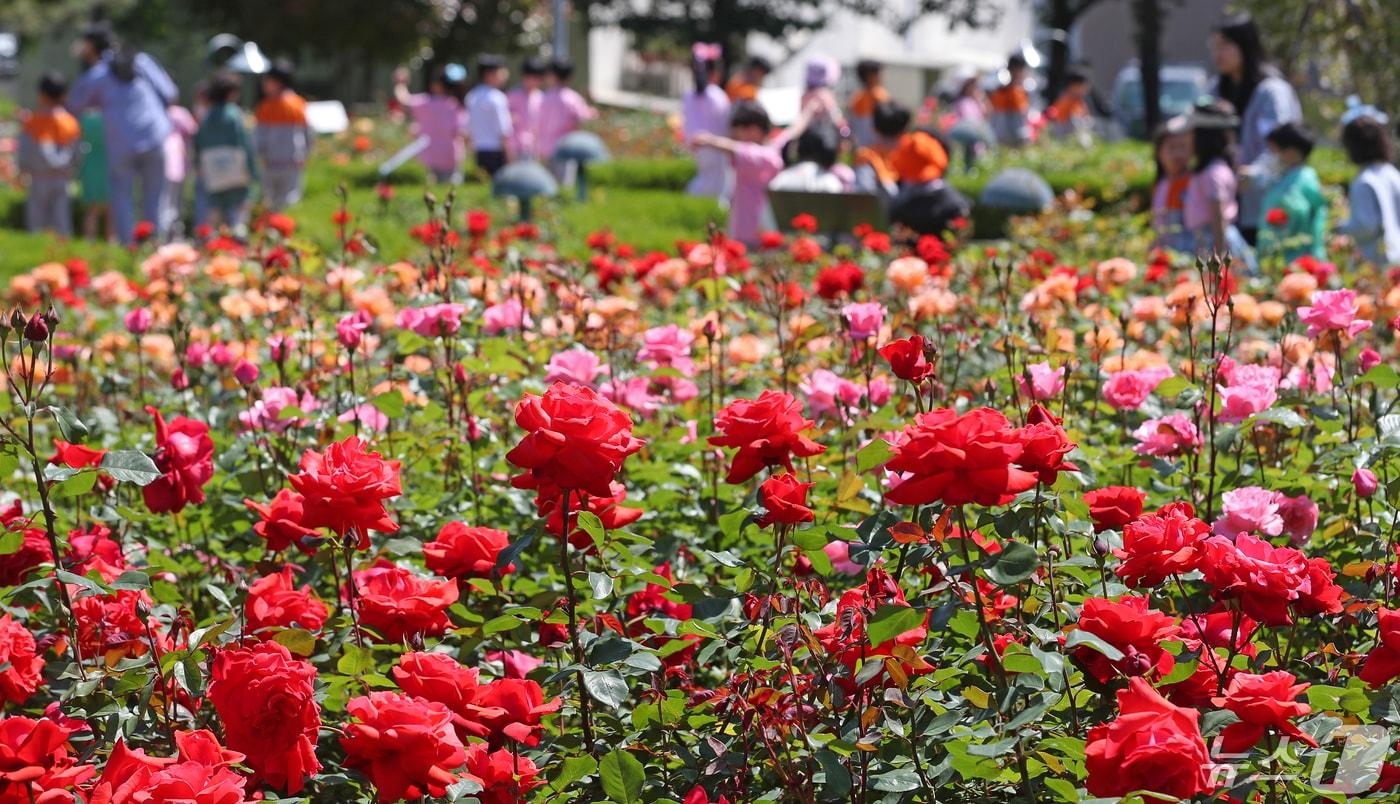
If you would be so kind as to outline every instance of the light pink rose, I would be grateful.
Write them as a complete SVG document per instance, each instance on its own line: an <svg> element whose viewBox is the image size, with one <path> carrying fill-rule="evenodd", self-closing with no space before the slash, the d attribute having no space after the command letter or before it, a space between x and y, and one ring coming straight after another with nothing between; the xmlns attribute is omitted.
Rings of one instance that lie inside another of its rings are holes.
<svg viewBox="0 0 1400 804"><path fill-rule="evenodd" d="M1319 516L1319 506L1306 495L1295 497L1279 495L1279 513L1283 521L1283 532L1289 536L1290 541L1295 547L1300 546L1308 540L1317 527Z"/></svg>
<svg viewBox="0 0 1400 804"><path fill-rule="evenodd" d="M883 324L886 313L886 308L878 302L849 303L840 310L848 326L850 335L854 340L865 340L871 337L878 335Z"/></svg>
<svg viewBox="0 0 1400 804"><path fill-rule="evenodd" d="M1300 307L1297 312L1301 321L1308 325L1307 334L1311 337L1316 337L1327 331L1345 332L1349 337L1354 337L1358 334L1371 328L1374 322L1357 318L1359 308L1355 291L1348 289L1318 291L1313 295L1310 306Z"/></svg>
<svg viewBox="0 0 1400 804"><path fill-rule="evenodd" d="M338 421L347 423L358 421L361 426L375 432L382 432L387 429L389 422L388 417L371 403L364 402L344 412L338 417Z"/></svg>
<svg viewBox="0 0 1400 804"><path fill-rule="evenodd" d="M556 382L564 382L577 385L593 387L597 377L608 372L607 368L602 366L599 357L590 351L576 348L562 351L553 355L546 366L545 384L550 385Z"/></svg>
<svg viewBox="0 0 1400 804"><path fill-rule="evenodd" d="M284 409L291 407L299 408L303 412L310 413L318 408L318 402L311 394L303 392L299 397L296 390L288 387L274 386L263 390L260 398L254 401L250 409L239 413L239 420L244 430L261 430L275 432L281 432L292 426L303 426L307 421L297 415L282 419L281 414Z"/></svg>
<svg viewBox="0 0 1400 804"><path fill-rule="evenodd" d="M419 308L405 308L399 312L396 322L400 328L408 329L424 337L439 337L454 334L460 330L462 316L465 312L465 306L458 303L441 303Z"/></svg>
<svg viewBox="0 0 1400 804"><path fill-rule="evenodd" d="M696 371L691 356L691 347L695 336L689 331L674 324L664 326L652 328L643 333L643 345L638 354L638 359L646 363L652 368L668 367L676 369L688 377L693 377Z"/></svg>
<svg viewBox="0 0 1400 804"><path fill-rule="evenodd" d="M1163 417L1146 421L1131 434L1139 443L1133 448L1137 454L1159 457L1172 457L1193 451L1201 445L1201 438L1198 429L1190 417L1183 413L1174 413Z"/></svg>
<svg viewBox="0 0 1400 804"><path fill-rule="evenodd" d="M1224 493L1221 498L1222 514L1213 524L1213 533L1233 538L1240 533L1250 533L1260 536L1276 536L1282 533L1285 524L1280 512L1281 495L1274 491L1255 486L1247 486Z"/></svg>
<svg viewBox="0 0 1400 804"><path fill-rule="evenodd" d="M515 298L510 298L503 302L487 307L483 314L483 329L489 335L494 335L508 329L524 329L533 326L533 321L519 300Z"/></svg>
<svg viewBox="0 0 1400 804"><path fill-rule="evenodd" d="M1103 389L1104 398L1113 408L1134 410L1140 407L1150 394L1167 378L1173 375L1171 368L1164 366L1156 366L1144 369L1119 371L1111 375L1105 383Z"/></svg>
<svg viewBox="0 0 1400 804"><path fill-rule="evenodd" d="M826 369L815 369L799 386L800 393L805 397L813 416L820 416L828 414L837 415L842 405L849 408L858 404L863 392L860 387Z"/></svg>
<svg viewBox="0 0 1400 804"><path fill-rule="evenodd" d="M1048 361L1026 365L1024 374L1016 377L1021 392L1036 401L1046 401L1056 397L1064 390L1066 369L1062 366L1057 368L1052 367ZM1025 374L1029 374L1030 379L1028 383Z"/></svg>
<svg viewBox="0 0 1400 804"><path fill-rule="evenodd" d="M853 576L865 574L865 567L851 561L849 557L849 543L839 540L831 542L822 549L831 561L835 571L843 574Z"/></svg>

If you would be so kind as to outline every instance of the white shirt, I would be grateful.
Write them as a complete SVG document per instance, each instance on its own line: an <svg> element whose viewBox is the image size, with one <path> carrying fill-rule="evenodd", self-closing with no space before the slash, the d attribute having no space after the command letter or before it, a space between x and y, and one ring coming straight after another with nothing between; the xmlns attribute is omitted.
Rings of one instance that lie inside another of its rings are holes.
<svg viewBox="0 0 1400 804"><path fill-rule="evenodd" d="M842 178L833 171L826 170L814 162L801 162L782 171L770 181L768 187L773 190L836 193L846 192L848 188Z"/></svg>
<svg viewBox="0 0 1400 804"><path fill-rule="evenodd" d="M498 88L483 84L479 84L466 95L466 105L468 113L468 127L473 146L477 151L498 151L504 149L504 143L513 133L510 111L506 94Z"/></svg>

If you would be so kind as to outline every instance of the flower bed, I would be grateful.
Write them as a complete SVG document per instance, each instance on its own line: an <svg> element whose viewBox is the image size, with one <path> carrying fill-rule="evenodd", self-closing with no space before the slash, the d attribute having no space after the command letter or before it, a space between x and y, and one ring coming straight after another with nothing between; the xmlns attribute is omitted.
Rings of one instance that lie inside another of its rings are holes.
<svg viewBox="0 0 1400 804"><path fill-rule="evenodd" d="M262 218L249 241L139 248L131 272L91 271L81 260L41 265L10 282L14 312L0 320L9 382L0 467L8 481L0 564L5 610L0 619L0 800L22 802L459 801L1064 801L1133 795L1275 801L1386 793L1400 778L1387 763L1400 657L1400 614L1388 606L1395 583L1397 384L1391 321L1400 307L1394 276L1310 261L1263 280L1142 253L1126 219L1060 213L1017 225L1013 247L925 239L906 248L873 231L831 254L807 235L770 235L755 252L700 233L671 252L638 252L603 230L586 237L587 259L564 259L536 228L430 204L408 254L374 255L352 211L336 209L328 248L309 246L290 216ZM1378 750L1343 755L1348 734Z"/></svg>

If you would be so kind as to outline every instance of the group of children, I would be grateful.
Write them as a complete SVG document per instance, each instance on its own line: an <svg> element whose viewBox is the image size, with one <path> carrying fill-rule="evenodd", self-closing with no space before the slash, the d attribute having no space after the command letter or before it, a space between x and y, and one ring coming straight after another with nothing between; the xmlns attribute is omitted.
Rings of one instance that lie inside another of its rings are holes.
<svg viewBox="0 0 1400 804"><path fill-rule="evenodd" d="M1271 169L1239 171L1235 163L1237 117L1227 101L1199 105L1192 114L1172 119L1161 127L1154 139L1158 176L1151 205L1157 246L1192 254L1229 253L1253 274L1263 261L1290 263L1303 256L1325 259L1330 233L1350 235L1362 257L1380 265L1400 265L1400 172L1393 164L1394 153L1384 115L1370 108L1343 120L1342 145L1360 172L1349 188L1350 217L1333 230L1328 227L1328 202L1316 172L1307 162L1316 141L1300 124L1290 122L1274 127L1265 136ZM1256 183L1252 190L1263 198L1256 221L1241 219L1240 182ZM1241 231L1247 228L1257 230L1256 241L1252 247Z"/></svg>
<svg viewBox="0 0 1400 804"><path fill-rule="evenodd" d="M394 95L397 103L410 114L419 137L426 142L417 156L437 182L460 182L469 140L472 147L476 166L491 176L512 160L534 160L551 163L560 140L596 114L583 97L570 86L574 68L566 59L547 63L534 57L523 62L519 86L506 92L510 72L502 58L484 55L477 63L477 84L467 91L467 69L451 63L433 70L426 93L413 94L408 90L409 73L405 68L395 72Z"/></svg>
<svg viewBox="0 0 1400 804"><path fill-rule="evenodd" d="M74 105L83 116L81 121L67 108L68 86L62 75L48 74L39 81L36 108L25 113L19 143L19 169L27 177L26 226L31 231L50 231L65 237L73 234L72 183L77 178L85 212L84 235L95 239L105 219L107 238L129 240L134 234L133 180L140 179L146 203L142 214L158 234L177 230L183 221L186 177L195 176L193 215L195 225L241 227L245 221L255 183L260 181L264 205L276 211L296 202L303 192L305 167L313 137L307 125L305 101L293 90L290 68L279 64L261 77L262 98L255 110L256 127L250 134L237 101L242 79L230 73L218 73L196 91L192 112L176 102L173 83L153 107L166 117L154 131L166 133L150 148L143 148L116 134L131 123L107 118L130 113L132 104L118 92L85 89ZM140 76L124 78L117 69L111 82L117 87L141 82Z"/></svg>

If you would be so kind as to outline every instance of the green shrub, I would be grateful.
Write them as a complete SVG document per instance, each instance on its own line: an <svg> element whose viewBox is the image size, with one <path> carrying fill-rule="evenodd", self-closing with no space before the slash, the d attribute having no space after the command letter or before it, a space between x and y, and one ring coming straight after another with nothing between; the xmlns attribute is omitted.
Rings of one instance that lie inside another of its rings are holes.
<svg viewBox="0 0 1400 804"><path fill-rule="evenodd" d="M636 189L683 191L696 172L694 161L687 158L666 158L662 159L620 159L589 167L589 177L592 184L599 187L622 187Z"/></svg>

